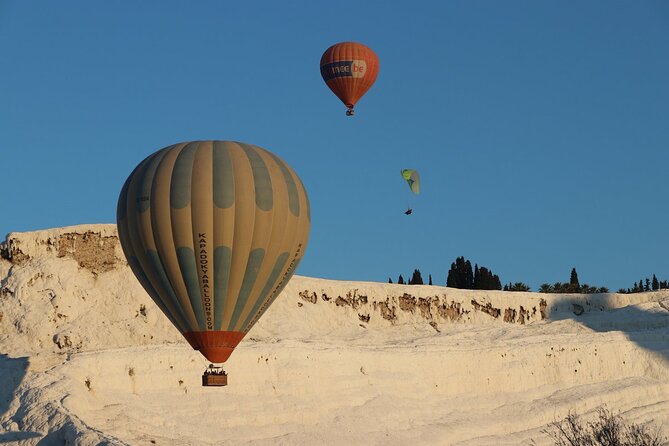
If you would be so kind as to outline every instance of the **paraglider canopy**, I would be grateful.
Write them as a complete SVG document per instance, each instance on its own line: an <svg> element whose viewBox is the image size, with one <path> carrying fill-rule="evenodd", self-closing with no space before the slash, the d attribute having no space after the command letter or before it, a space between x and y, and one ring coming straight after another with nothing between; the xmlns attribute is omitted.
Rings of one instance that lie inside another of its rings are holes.
<svg viewBox="0 0 669 446"><path fill-rule="evenodd" d="M417 171L413 169L404 169L400 171L403 178L407 183L412 193L416 195L420 193L420 179L419 175ZM411 215L413 211L411 207L408 207L407 211L404 212L405 215Z"/></svg>
<svg viewBox="0 0 669 446"><path fill-rule="evenodd" d="M403 169L401 172L402 177L403 177L409 186L411 190L414 194L420 194L420 177L418 171L411 169Z"/></svg>

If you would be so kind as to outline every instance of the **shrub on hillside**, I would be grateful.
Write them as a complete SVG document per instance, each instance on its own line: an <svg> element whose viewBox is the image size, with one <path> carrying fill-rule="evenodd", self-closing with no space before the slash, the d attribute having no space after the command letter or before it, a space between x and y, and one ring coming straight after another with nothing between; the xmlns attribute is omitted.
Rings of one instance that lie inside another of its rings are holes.
<svg viewBox="0 0 669 446"><path fill-rule="evenodd" d="M618 415L614 415L605 408L599 408L598 413L598 418L591 422L583 422L579 416L570 412L565 419L553 422L550 428L544 431L554 440L555 446L669 446L667 438L661 436L658 432L652 433L648 427L635 424L628 424Z"/></svg>

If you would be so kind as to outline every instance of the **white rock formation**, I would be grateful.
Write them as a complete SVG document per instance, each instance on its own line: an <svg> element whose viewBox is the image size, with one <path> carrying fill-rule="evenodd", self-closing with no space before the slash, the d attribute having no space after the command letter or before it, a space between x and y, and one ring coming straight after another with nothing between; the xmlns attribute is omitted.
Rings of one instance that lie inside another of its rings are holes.
<svg viewBox="0 0 669 446"><path fill-rule="evenodd" d="M202 388L199 377L207 362L185 342L148 297L130 271L119 247L115 225L87 225L8 235L0 261L0 442L15 441L19 444L127 444L131 445L284 444L485 445L552 444L542 429L571 410L588 416L603 404L629 421L659 425L669 419L669 291L632 294L568 295L490 291L471 291L440 287L325 280L296 276L227 362L229 387Z"/></svg>

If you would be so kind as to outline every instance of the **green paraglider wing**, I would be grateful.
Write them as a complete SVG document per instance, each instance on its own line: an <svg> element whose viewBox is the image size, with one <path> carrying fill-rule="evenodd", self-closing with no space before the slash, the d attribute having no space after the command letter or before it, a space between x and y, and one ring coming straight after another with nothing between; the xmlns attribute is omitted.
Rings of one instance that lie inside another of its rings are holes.
<svg viewBox="0 0 669 446"><path fill-rule="evenodd" d="M411 190L415 194L420 194L420 177L418 171L411 169L403 169L401 172L402 177L406 180Z"/></svg>

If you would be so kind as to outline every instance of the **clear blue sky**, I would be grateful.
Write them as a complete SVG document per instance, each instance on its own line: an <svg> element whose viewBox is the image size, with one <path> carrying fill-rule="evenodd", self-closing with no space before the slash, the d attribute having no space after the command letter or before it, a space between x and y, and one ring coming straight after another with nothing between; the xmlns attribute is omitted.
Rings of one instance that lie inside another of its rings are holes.
<svg viewBox="0 0 669 446"><path fill-rule="evenodd" d="M44 1L0 1L0 164L3 170L0 234L87 223L113 223L121 184L136 164L153 151L176 142L199 139L239 140L264 147L282 156L302 177L312 203L312 229L308 250L297 274L337 279L383 281L420 269L426 281L429 273L436 284L444 284L451 261L461 255L494 271L504 283L522 281L535 289L543 282L568 281L571 268L576 266L581 282L616 290L655 273L659 279L669 279L669 216L667 170L669 166L669 1L468 1L327 3L322 2ZM358 104L356 117L347 119L344 107L325 86L319 74L320 55L331 44L348 40L363 42L377 53L381 62L377 83ZM407 167L421 171L423 194L414 198L398 172ZM412 216L402 215L408 204L416 210Z"/></svg>

